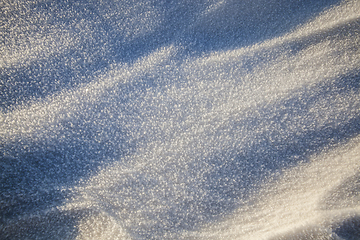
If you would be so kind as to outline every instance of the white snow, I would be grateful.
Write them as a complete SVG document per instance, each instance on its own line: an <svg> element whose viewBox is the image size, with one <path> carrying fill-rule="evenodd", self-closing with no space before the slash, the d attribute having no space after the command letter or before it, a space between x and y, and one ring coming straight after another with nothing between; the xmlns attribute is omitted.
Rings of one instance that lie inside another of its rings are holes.
<svg viewBox="0 0 360 240"><path fill-rule="evenodd" d="M312 3L289 1L270 1L264 11L265 1L207 1L203 2L179 1L110 1L68 2L36 1L3 3L2 34L0 69L2 95L0 117L1 186L0 191L0 238L7 239L174 239L355 239L360 237L360 198L359 193L360 71L360 2L355 0ZM293 17L280 16L294 10Z"/></svg>

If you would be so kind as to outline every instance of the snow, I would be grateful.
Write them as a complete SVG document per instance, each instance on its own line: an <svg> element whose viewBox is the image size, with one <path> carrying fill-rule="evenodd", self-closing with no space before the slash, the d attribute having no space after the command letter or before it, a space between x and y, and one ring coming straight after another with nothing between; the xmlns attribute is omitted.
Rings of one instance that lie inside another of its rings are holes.
<svg viewBox="0 0 360 240"><path fill-rule="evenodd" d="M91 1L87 2L27 1L1 2L1 54L0 149L1 153L0 202L0 239L355 239L360 238L359 154L360 110L359 80L360 58L360 2L355 0L335 1L235 1Z"/></svg>

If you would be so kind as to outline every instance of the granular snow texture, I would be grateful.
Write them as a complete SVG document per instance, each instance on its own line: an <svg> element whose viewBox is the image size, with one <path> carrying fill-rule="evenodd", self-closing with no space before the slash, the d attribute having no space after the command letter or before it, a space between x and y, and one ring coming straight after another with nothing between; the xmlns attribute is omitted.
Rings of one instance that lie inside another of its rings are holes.
<svg viewBox="0 0 360 240"><path fill-rule="evenodd" d="M0 7L0 239L262 239L275 240L306 239L340 240L360 239L360 0L252 0L178 0L103 0L99 1L3 0Z"/></svg>

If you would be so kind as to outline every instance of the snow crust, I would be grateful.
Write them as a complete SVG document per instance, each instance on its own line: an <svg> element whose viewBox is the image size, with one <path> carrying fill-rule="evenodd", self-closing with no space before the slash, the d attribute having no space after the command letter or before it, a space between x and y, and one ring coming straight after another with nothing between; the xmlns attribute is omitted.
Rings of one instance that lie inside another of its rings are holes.
<svg viewBox="0 0 360 240"><path fill-rule="evenodd" d="M360 154L360 2L355 0L337 1L247 1L217 0L201 1L14 1L1 2L0 79L1 83L0 120L0 239L304 239L360 239L360 197L359 192Z"/></svg>

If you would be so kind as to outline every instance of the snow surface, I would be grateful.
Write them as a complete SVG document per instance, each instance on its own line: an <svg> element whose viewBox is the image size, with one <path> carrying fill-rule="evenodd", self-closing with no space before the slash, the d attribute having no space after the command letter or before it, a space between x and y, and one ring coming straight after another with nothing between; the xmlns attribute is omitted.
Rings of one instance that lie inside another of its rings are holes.
<svg viewBox="0 0 360 240"><path fill-rule="evenodd" d="M12 0L0 2L0 77L1 81L0 122L0 239L313 239L360 239L360 1L354 0L265 0L224 0L182 1L113 0L91 1Z"/></svg>

